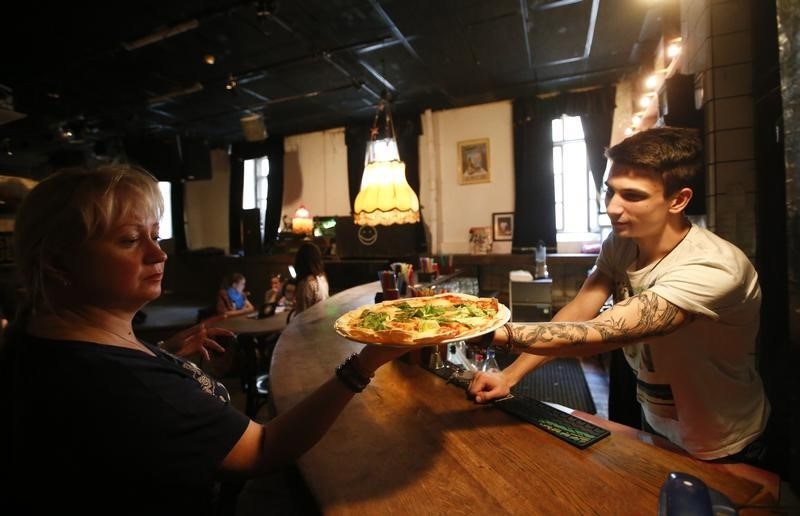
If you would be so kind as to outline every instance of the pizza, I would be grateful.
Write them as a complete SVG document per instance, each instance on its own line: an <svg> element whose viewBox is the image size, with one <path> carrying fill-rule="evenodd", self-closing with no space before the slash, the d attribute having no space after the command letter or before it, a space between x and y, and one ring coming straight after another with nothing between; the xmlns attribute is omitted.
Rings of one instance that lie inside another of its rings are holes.
<svg viewBox="0 0 800 516"><path fill-rule="evenodd" d="M510 310L493 298L481 298L465 294L448 293L425 297L417 297L387 301L353 310L339 317L335 323L335 329L341 335L349 339L364 343L408 346L431 345L475 337L489 332L503 325L510 317Z"/></svg>

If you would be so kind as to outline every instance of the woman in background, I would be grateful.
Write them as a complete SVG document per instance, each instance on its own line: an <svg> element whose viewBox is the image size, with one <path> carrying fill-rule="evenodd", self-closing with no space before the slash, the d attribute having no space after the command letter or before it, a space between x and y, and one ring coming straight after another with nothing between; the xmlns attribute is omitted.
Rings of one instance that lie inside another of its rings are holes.
<svg viewBox="0 0 800 516"><path fill-rule="evenodd" d="M241 273L232 273L224 282L218 294L217 307L217 313L232 316L248 313L256 310L247 298L245 291L246 279Z"/></svg>
<svg viewBox="0 0 800 516"><path fill-rule="evenodd" d="M296 253L294 265L297 280L295 314L299 313L313 305L329 297L329 287L320 249L312 242L304 241Z"/></svg>
<svg viewBox="0 0 800 516"><path fill-rule="evenodd" d="M283 287L282 279L280 274L275 274L270 277L270 288L265 292L264 301L265 304L274 303L278 303L280 298Z"/></svg>
<svg viewBox="0 0 800 516"><path fill-rule="evenodd" d="M405 351L369 345L349 357L330 378L296 406L262 426L232 406L227 389L194 365L166 351L206 347L215 336L231 333L197 324L160 347L138 339L132 328L133 314L160 295L166 255L157 243L163 203L156 179L139 168L127 165L101 165L94 169L77 168L58 172L41 181L22 202L15 223L15 255L28 299L6 334L0 357L3 468L13 473L0 486L2 501L26 514L84 514L214 515L220 479L255 477L290 463L316 443L326 432L355 393L364 389L378 367Z"/></svg>

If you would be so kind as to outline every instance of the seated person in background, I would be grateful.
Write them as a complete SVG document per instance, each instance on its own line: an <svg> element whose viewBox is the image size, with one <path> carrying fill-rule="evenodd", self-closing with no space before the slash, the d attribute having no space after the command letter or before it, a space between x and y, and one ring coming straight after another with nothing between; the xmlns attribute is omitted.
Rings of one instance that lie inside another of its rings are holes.
<svg viewBox="0 0 800 516"><path fill-rule="evenodd" d="M282 279L280 274L276 274L271 276L270 281L270 287L265 293L264 299L264 303L278 303L280 298L283 286Z"/></svg>
<svg viewBox="0 0 800 516"><path fill-rule="evenodd" d="M23 507L26 514L90 514L111 512L118 515L219 515L214 505L220 479L243 479L261 475L292 463L324 435L353 396L365 388L380 365L401 355L404 350L369 345L350 357L302 402L262 426L234 407L227 389L190 362L165 351L169 348L180 354L215 344L214 337L232 333L210 326L213 319L184 330L161 347L138 339L132 326L132 318L145 304L159 297L167 254L160 249L158 235L163 203L156 179L137 167L126 165L98 165L96 169L77 168L54 173L37 184L20 206L15 223L15 255L27 296L0 347L0 409L3 416L0 465L13 472L0 487L2 506ZM39 480L55 475L44 497Z"/></svg>
<svg viewBox="0 0 800 516"><path fill-rule="evenodd" d="M218 294L217 307L217 313L230 316L244 314L256 310L247 298L245 291L246 278L240 273L233 273L224 281L221 289Z"/></svg>
<svg viewBox="0 0 800 516"><path fill-rule="evenodd" d="M296 253L294 265L297 281L295 313L299 313L313 305L329 297L329 287L320 249L313 242L304 241Z"/></svg>
<svg viewBox="0 0 800 516"><path fill-rule="evenodd" d="M283 283L281 291L281 296L278 302L278 307L284 307L285 310L294 310L296 303L296 291L297 281L293 278L289 278Z"/></svg>
<svg viewBox="0 0 800 516"><path fill-rule="evenodd" d="M514 363L499 373L477 373L468 390L481 404L505 396L523 376L555 356L581 357L621 349L634 374L644 429L662 435L699 459L759 464L765 457L766 440L763 436L771 409L755 363L755 346L759 323L761 292L755 267L740 249L708 230L693 225L683 213L692 197L692 178L703 171L702 144L696 130L664 127L639 132L605 151L611 163L605 204L614 231L604 242L594 270L576 295L549 323L509 323L494 335L494 345L521 353ZM597 315L601 307L612 293L616 304Z"/></svg>

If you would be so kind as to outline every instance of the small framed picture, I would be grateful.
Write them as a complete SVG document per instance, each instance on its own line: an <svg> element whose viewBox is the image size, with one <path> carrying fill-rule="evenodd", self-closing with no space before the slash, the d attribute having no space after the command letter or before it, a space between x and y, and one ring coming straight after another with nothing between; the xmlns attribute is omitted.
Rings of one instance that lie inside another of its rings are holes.
<svg viewBox="0 0 800 516"><path fill-rule="evenodd" d="M514 221L514 212L506 212L504 213L493 213L492 216L493 240L498 241L509 241L513 239Z"/></svg>
<svg viewBox="0 0 800 516"><path fill-rule="evenodd" d="M458 142L458 180L459 184L471 184L489 182L491 181L490 168L490 160L489 139L470 140Z"/></svg>

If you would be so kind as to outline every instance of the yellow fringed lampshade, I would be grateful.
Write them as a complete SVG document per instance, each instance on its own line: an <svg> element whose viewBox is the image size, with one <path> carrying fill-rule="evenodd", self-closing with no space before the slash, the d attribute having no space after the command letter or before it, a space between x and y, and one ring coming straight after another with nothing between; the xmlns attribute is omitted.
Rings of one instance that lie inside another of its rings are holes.
<svg viewBox="0 0 800 516"><path fill-rule="evenodd" d="M413 223L419 221L419 199L406 180L405 173L405 164L400 160L368 163L365 168L361 189L355 200L354 207L356 224L369 226Z"/></svg>
<svg viewBox="0 0 800 516"><path fill-rule="evenodd" d="M305 234L309 235L313 233L313 220L308 210L302 204L296 211L292 220L292 232L298 234Z"/></svg>
<svg viewBox="0 0 800 516"><path fill-rule="evenodd" d="M368 142L360 191L354 202L354 222L358 225L376 226L381 225L404 224L419 222L419 199L406 180L404 163L400 159L388 108L385 111L388 137L381 139L374 138L378 131L377 116L372 131L373 139ZM381 102L378 114L384 113L385 103Z"/></svg>

